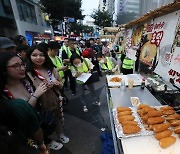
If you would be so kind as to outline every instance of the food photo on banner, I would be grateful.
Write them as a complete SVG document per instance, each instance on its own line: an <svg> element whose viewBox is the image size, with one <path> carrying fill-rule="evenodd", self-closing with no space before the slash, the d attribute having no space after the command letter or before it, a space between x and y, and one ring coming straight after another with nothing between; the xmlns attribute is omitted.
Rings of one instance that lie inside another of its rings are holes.
<svg viewBox="0 0 180 154"><path fill-rule="evenodd" d="M175 35L175 31L177 26L179 15L179 11L177 11L154 19L149 22L146 29L146 33L143 36L141 49L140 47L140 58L141 64L140 69L145 70L146 70L146 73L153 72L153 71L167 80L168 80L168 72L170 64L170 60L171 60L173 54L172 47L174 40Z"/></svg>
<svg viewBox="0 0 180 154"><path fill-rule="evenodd" d="M128 35L126 45L126 55L131 59L135 61L136 61L137 58L136 55L137 50L139 47L143 33L143 28L144 28L143 26L139 26L134 28L132 29L134 30L130 29L128 31Z"/></svg>

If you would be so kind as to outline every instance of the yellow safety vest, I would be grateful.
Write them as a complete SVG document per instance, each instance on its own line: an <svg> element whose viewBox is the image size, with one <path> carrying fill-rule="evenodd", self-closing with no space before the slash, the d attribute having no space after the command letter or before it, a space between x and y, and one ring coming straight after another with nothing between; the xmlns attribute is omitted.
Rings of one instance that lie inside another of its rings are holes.
<svg viewBox="0 0 180 154"><path fill-rule="evenodd" d="M78 67L78 68L74 66L72 66L74 70L78 71L76 72L87 73L89 70L90 64L89 63L89 59L88 58L84 58L82 63L82 67ZM77 83L80 84L85 84L82 82L77 80ZM86 62L85 63L85 61L86 61Z"/></svg>
<svg viewBox="0 0 180 154"><path fill-rule="evenodd" d="M70 59L72 55L72 53L70 49L68 47L68 54L67 52L68 59ZM78 54L80 57L80 53L78 48L75 48L76 54Z"/></svg>
<svg viewBox="0 0 180 154"><path fill-rule="evenodd" d="M117 52L120 52L118 55L119 60L121 57L121 55L123 48L122 46L119 46L119 51Z"/></svg>
<svg viewBox="0 0 180 154"><path fill-rule="evenodd" d="M64 45L63 45L60 50L62 52L64 49L67 55L68 52L68 47L67 47Z"/></svg>
<svg viewBox="0 0 180 154"><path fill-rule="evenodd" d="M109 57L106 57L107 62L107 66L103 63L99 63L100 67L105 70L112 70L114 68L114 64L110 59Z"/></svg>
<svg viewBox="0 0 180 154"><path fill-rule="evenodd" d="M52 57L49 56L52 62L55 66L56 68L60 68L64 66L61 58L57 56L55 56L55 60L56 59L55 61ZM59 71L59 74L61 78L64 78L64 71Z"/></svg>
<svg viewBox="0 0 180 154"><path fill-rule="evenodd" d="M122 68L127 69L133 69L134 65L134 60L132 60L126 56L123 61Z"/></svg>

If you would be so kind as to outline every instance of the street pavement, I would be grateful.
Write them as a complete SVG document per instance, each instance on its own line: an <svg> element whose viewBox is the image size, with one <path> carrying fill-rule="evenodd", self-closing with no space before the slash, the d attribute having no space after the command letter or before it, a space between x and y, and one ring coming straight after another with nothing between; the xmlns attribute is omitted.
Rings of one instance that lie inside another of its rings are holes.
<svg viewBox="0 0 180 154"><path fill-rule="evenodd" d="M78 88L76 96L72 96L70 90L64 92L69 99L69 103L64 107L65 113L65 125L64 129L65 135L66 135L70 138L70 142L66 144L64 144L63 148L61 150L57 151L52 150L51 154L101 154L102 145L101 144L101 139L100 137L102 133L111 131L110 125L109 114L108 110L106 94L105 89L106 85L106 81L105 77L100 77L100 81L95 83L94 82L96 93L96 94L100 96L100 98L101 106L96 106L92 105L92 97L89 93L88 87L86 91L86 96L85 98L87 102L88 112L86 113L83 112L83 106L80 101L80 99L78 95Z"/></svg>

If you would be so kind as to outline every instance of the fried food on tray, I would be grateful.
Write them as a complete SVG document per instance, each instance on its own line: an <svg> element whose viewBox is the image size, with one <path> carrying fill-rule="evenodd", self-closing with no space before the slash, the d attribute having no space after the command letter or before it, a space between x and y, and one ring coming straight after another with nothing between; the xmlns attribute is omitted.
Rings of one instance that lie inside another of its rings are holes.
<svg viewBox="0 0 180 154"><path fill-rule="evenodd" d="M167 110L173 110L173 107L169 106L164 106L166 107L162 107L159 109L164 111Z"/></svg>
<svg viewBox="0 0 180 154"><path fill-rule="evenodd" d="M175 111L173 110L165 110L164 112L163 110L163 115L170 115L175 114Z"/></svg>
<svg viewBox="0 0 180 154"><path fill-rule="evenodd" d="M110 82L121 82L122 80L122 79L118 77L114 77L110 79Z"/></svg>
<svg viewBox="0 0 180 154"><path fill-rule="evenodd" d="M171 114L173 115L168 115L166 118L166 120L169 120L167 121L172 120L176 120L180 119L180 114Z"/></svg>
<svg viewBox="0 0 180 154"><path fill-rule="evenodd" d="M172 126L179 126L180 124L180 120L174 120L170 122Z"/></svg>
<svg viewBox="0 0 180 154"><path fill-rule="evenodd" d="M128 107L117 107L117 112L130 111L132 110Z"/></svg>
<svg viewBox="0 0 180 154"><path fill-rule="evenodd" d="M124 116L118 117L118 119L120 123L124 121L133 121L135 119L134 116L130 115L128 115Z"/></svg>
<svg viewBox="0 0 180 154"><path fill-rule="evenodd" d="M138 110L140 110L147 107L151 107L149 105L145 104L141 104L138 106Z"/></svg>
<svg viewBox="0 0 180 154"><path fill-rule="evenodd" d="M172 135L173 131L168 129L169 130L166 130L162 132L156 133L155 136L156 139L159 140L163 138L164 138L168 137Z"/></svg>
<svg viewBox="0 0 180 154"><path fill-rule="evenodd" d="M152 118L148 118L147 123L149 125L159 124L164 122L165 120L165 118L161 117L154 117Z"/></svg>
<svg viewBox="0 0 180 154"><path fill-rule="evenodd" d="M123 126L132 125L130 126L134 125L137 126L138 124L138 122L134 121L122 121L121 124Z"/></svg>
<svg viewBox="0 0 180 154"><path fill-rule="evenodd" d="M171 136L168 137L160 139L159 144L161 147L165 149L166 148L170 146L175 143L176 139L175 137Z"/></svg>
<svg viewBox="0 0 180 154"><path fill-rule="evenodd" d="M180 134L180 126L176 126L175 128L174 126L174 131L176 134Z"/></svg>
<svg viewBox="0 0 180 154"><path fill-rule="evenodd" d="M153 111L155 110L151 111L151 109L147 114L148 118L153 117L157 117L162 116L162 111Z"/></svg>
<svg viewBox="0 0 180 154"><path fill-rule="evenodd" d="M154 125L153 130L156 134L157 133L167 130L171 125L170 123L161 123L163 124L158 124Z"/></svg>
<svg viewBox="0 0 180 154"><path fill-rule="evenodd" d="M126 134L133 134L137 133L142 129L138 126L132 125L129 125L121 127L123 128L123 133Z"/></svg>
<svg viewBox="0 0 180 154"><path fill-rule="evenodd" d="M125 111L121 112L118 112L118 117L124 116L127 115L132 115L132 112L130 111Z"/></svg>

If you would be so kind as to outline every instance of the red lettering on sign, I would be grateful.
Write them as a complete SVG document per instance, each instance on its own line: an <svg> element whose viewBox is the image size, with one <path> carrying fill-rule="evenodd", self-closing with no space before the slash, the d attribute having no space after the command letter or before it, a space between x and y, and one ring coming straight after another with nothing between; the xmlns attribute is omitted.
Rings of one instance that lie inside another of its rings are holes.
<svg viewBox="0 0 180 154"><path fill-rule="evenodd" d="M162 31L156 32L156 30L153 34L151 41L152 44L156 44L157 48L159 46L163 37L164 32Z"/></svg>

